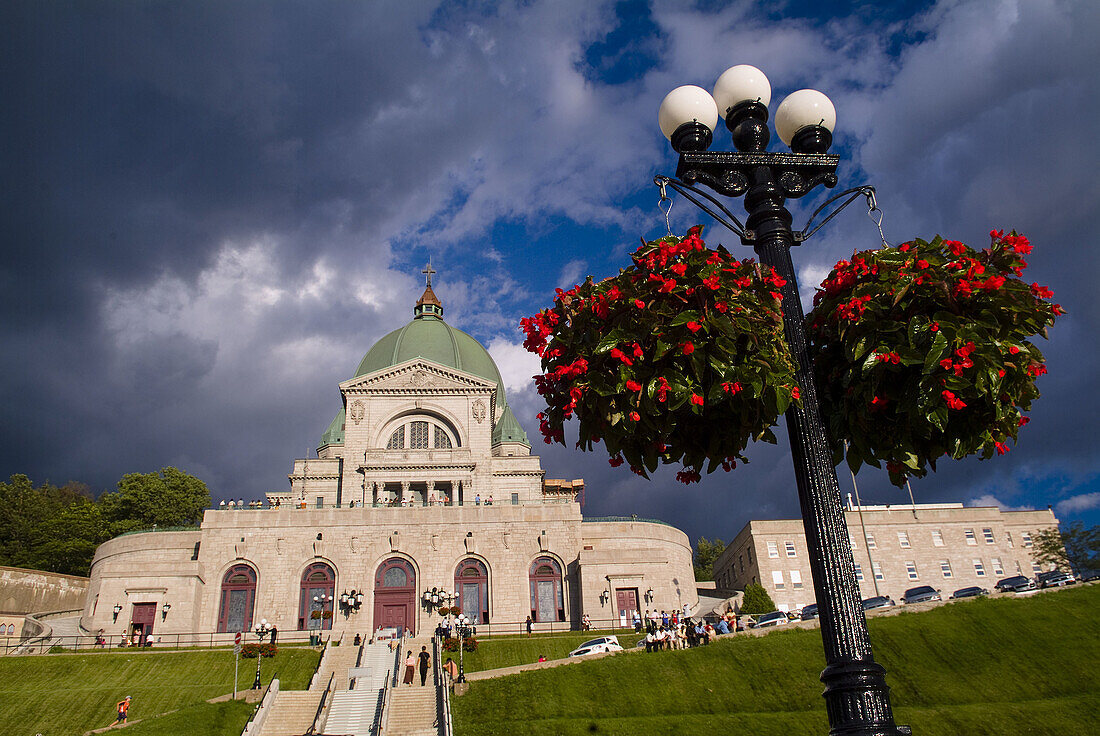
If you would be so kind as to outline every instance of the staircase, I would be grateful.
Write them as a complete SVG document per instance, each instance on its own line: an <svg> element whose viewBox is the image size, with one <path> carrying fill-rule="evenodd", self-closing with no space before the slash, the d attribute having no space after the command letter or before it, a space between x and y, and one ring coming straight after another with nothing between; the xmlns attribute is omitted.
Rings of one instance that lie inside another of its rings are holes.
<svg viewBox="0 0 1100 736"><path fill-rule="evenodd" d="M325 657L320 666L313 682L313 688L321 692L328 683L330 675L335 674L333 681L333 691L346 690L348 687L348 670L356 665L360 648L350 644L350 640L345 638L341 646L327 648Z"/></svg>
<svg viewBox="0 0 1100 736"><path fill-rule="evenodd" d="M266 719L261 732L261 736L300 736L308 730L313 722L321 692L303 691L280 691L271 706L271 710Z"/></svg>
<svg viewBox="0 0 1100 736"><path fill-rule="evenodd" d="M339 690L334 693L323 733L345 736L368 736L378 710L380 692L386 682L392 675L394 656L385 641L364 646L360 667L371 670L369 677L361 677L356 680L354 690Z"/></svg>
<svg viewBox="0 0 1100 736"><path fill-rule="evenodd" d="M440 731L437 719L436 691L433 673L434 667L429 670L429 677L426 686L419 685L419 670L415 673L413 686L401 684L393 691L389 707L388 725L385 736L438 736ZM426 644L431 652L431 640L427 637L406 641L405 650L411 649L415 654Z"/></svg>

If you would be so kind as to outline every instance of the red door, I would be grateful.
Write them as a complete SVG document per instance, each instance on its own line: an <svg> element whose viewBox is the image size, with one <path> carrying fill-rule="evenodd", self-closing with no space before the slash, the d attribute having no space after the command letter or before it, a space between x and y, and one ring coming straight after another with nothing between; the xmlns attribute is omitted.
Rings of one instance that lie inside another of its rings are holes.
<svg viewBox="0 0 1100 736"><path fill-rule="evenodd" d="M133 608L131 622L131 637L136 644L142 645L149 641L152 633L155 619L156 607L156 603L134 603Z"/></svg>
<svg viewBox="0 0 1100 736"><path fill-rule="evenodd" d="M637 589L616 589L616 609L618 613L621 626L630 626L635 611L639 611L638 606L638 593Z"/></svg>
<svg viewBox="0 0 1100 736"><path fill-rule="evenodd" d="M376 573L374 596L374 627L396 628L411 634L415 633L416 580L415 571L409 562L400 558L391 558L380 565Z"/></svg>

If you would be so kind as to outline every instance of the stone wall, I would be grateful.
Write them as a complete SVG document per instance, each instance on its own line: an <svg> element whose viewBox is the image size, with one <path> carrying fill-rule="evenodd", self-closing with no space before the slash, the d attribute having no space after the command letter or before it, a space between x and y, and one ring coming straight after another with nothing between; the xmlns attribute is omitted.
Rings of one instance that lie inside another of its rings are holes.
<svg viewBox="0 0 1100 736"><path fill-rule="evenodd" d="M48 572L0 566L0 614L13 614L20 618L23 614L38 612L62 610L77 610L83 608L90 578Z"/></svg>

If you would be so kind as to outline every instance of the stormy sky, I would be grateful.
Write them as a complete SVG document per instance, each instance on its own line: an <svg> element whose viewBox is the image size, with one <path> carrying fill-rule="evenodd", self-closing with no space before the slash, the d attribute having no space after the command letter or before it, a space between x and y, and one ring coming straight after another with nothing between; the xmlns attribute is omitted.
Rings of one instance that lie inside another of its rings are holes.
<svg viewBox="0 0 1100 736"><path fill-rule="evenodd" d="M836 102L841 187L874 184L891 242L940 234L982 247L991 228L1018 229L1034 242L1028 278L1051 286L1067 313L1042 345L1050 369L1020 444L1004 458L950 464L912 487L918 501L957 501L1014 508L1053 506L1061 521L1100 522L1100 421L1096 402L1100 199L1096 121L1100 115L1100 3L1044 0L899 3L541 1L516 3L338 2L77 2L17 0L0 5L0 401L0 476L26 472L35 482L76 480L107 490L124 474L174 465L205 479L216 498L255 497L286 486L292 459L312 451L339 406L338 387L377 338L408 321L430 256L447 320L487 344L509 385L510 399L550 477L586 478L586 515L631 514L668 520L690 534L729 539L751 518L792 518L798 509L787 442L750 447L751 464L685 488L666 470L649 482L608 466L606 457L542 445L533 415L540 409L529 379L539 364L522 350L517 320L549 304L555 287L616 273L641 238L664 234L652 175L675 172L675 157L656 126L656 109L667 90L686 82L710 88L725 67L750 62L769 74L775 102L798 87L820 88ZM857 203L794 254L804 298L835 261L879 242L876 229ZM865 502L905 502L882 473L867 468L858 479ZM679 231L708 218L677 199L671 217ZM740 249L719 227L707 228L708 241ZM825 194L793 205L797 225Z"/></svg>

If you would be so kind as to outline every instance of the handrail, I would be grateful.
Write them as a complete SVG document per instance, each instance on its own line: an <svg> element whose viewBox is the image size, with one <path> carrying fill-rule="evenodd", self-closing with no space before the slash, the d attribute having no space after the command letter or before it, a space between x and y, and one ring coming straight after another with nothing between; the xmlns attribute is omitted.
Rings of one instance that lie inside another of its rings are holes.
<svg viewBox="0 0 1100 736"><path fill-rule="evenodd" d="M330 673L330 678L323 692L311 725L303 736L312 736L317 733L318 722L322 714L327 697L332 688L335 675L335 672Z"/></svg>
<svg viewBox="0 0 1100 736"><path fill-rule="evenodd" d="M200 632L155 633L147 647L154 649L162 649L201 648L206 649L231 648L234 643L235 632ZM143 648L139 647L123 646L123 641L129 642L129 637L116 634L102 636L103 644L97 646L98 634L54 635L50 633L49 638L56 646L77 651L86 651ZM27 648L31 650L46 649L41 633L18 642L0 643L0 652L7 654L16 654L23 653L20 648ZM307 644L311 632L307 630L279 631L278 645ZM50 627L43 622L35 621L36 625ZM38 617L44 614L31 614Z"/></svg>
<svg viewBox="0 0 1100 736"><path fill-rule="evenodd" d="M277 669L272 675L267 686L258 702L262 705L269 693L273 684L277 678ZM248 729L248 725L252 723L260 711L260 707L259 706L253 710L253 711L246 723L242 733L246 733Z"/></svg>
<svg viewBox="0 0 1100 736"><path fill-rule="evenodd" d="M453 736L453 727L449 696L449 688L445 672L440 662L442 649L440 636L433 636L433 645L434 674L436 679L437 707L437 717L439 725L443 727L443 736Z"/></svg>
<svg viewBox="0 0 1100 736"><path fill-rule="evenodd" d="M379 698L376 706L374 718L371 726L370 733L374 736L379 736L383 733L384 725L383 719L387 709L389 693L391 689L389 678L386 678L382 688L379 693Z"/></svg>
<svg viewBox="0 0 1100 736"><path fill-rule="evenodd" d="M328 640L322 644L321 655L318 660L313 674L310 679L309 686L311 688L318 673L321 665L328 651Z"/></svg>

